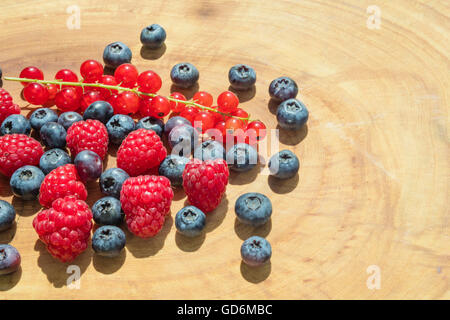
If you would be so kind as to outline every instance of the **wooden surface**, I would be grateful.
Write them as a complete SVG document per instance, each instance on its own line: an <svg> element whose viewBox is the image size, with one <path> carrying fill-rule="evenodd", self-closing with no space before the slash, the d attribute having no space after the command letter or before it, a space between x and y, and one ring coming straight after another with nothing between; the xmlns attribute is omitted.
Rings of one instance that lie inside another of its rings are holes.
<svg viewBox="0 0 450 320"><path fill-rule="evenodd" d="M311 116L306 129L296 133L280 132L280 147L294 150L301 160L299 177L280 185L258 172L231 176L226 196L219 208L208 217L206 237L189 241L177 235L172 217L168 219L161 233L153 239L143 240L129 235L125 255L112 261L95 257L89 249L74 261L82 270L80 290L66 287L67 267L50 257L32 229L31 222L39 208L36 202L26 202L13 198L6 179L1 177L1 198L12 201L18 213L16 228L0 235L1 242L9 242L22 252L21 272L0 279L0 298L71 298L82 299L101 298L150 299L169 298L343 299L416 298L449 299L450 252L449 223L449 138L448 133L450 94L450 5L448 1L377 0L232 1L98 1L3 0L0 16L1 66L4 75L17 76L22 68L29 65L41 66L48 79L63 67L78 70L80 63L89 58L101 60L104 45L117 40L127 43L133 51L133 62L141 70L152 69L160 74L164 82L161 92L166 95L171 91L169 72L174 63L190 61L200 69L199 87L216 95L228 88L227 71L235 63L249 63L257 72L256 90L241 97L245 108L272 128L276 128L275 105L269 102L268 85L276 76L287 75L299 82L300 97L309 108ZM272 199L274 210L272 222L255 231L236 223L233 209L236 198L246 191L262 192ZM266 236L273 246L272 264L253 271L241 264L239 249L243 239L253 234ZM160 23L168 32L165 48L155 53L140 50L139 31L149 23ZM74 3L81 8L81 29L71 30L66 27L67 8ZM369 28L367 7L375 3L381 11L380 29ZM366 281L372 275L369 266L378 266L381 278L380 289L368 289ZM20 83L2 84L24 108L26 104L20 98ZM185 195L178 190L172 208L172 216L184 205ZM100 196L98 184L88 184L90 205ZM115 158L109 155L108 167L115 166Z"/></svg>

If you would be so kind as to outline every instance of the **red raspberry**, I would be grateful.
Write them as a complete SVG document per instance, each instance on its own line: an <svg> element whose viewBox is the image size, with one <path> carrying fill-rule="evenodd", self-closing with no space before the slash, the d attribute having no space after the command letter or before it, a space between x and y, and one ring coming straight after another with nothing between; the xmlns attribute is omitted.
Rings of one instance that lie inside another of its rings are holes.
<svg viewBox="0 0 450 320"><path fill-rule="evenodd" d="M13 100L11 96L6 90L2 89L0 89L0 125L1 125L5 118L12 114L19 114L20 112L20 107L16 104L13 103Z"/></svg>
<svg viewBox="0 0 450 320"><path fill-rule="evenodd" d="M68 128L66 139L68 148L69 148L73 157L74 157L80 152L84 150L90 150L98 154L103 159L106 154L108 147L108 135L107 130L104 124L97 120L87 119L89 120L76 122Z"/></svg>
<svg viewBox="0 0 450 320"><path fill-rule="evenodd" d="M78 199L73 196L68 196L54 201L51 208L44 210L37 214L33 221L33 226L40 238L47 246L47 250L56 258L63 262L71 261L87 248L92 226L92 214L90 209L86 202Z"/></svg>
<svg viewBox="0 0 450 320"><path fill-rule="evenodd" d="M72 196L85 201L87 197L87 191L78 174L76 168L73 164L67 164L51 171L44 179L40 187L39 200L40 204L45 207L50 207L54 200L67 196Z"/></svg>
<svg viewBox="0 0 450 320"><path fill-rule="evenodd" d="M165 221L165 217L170 211L170 206L174 195L170 185L170 181L166 177L160 176L153 176L148 175L128 178L122 185L120 199L123 210L125 214L126 222L130 231L136 235L143 238L151 237L157 234L161 229Z"/></svg>
<svg viewBox="0 0 450 320"><path fill-rule="evenodd" d="M219 204L221 202L222 196L225 192L228 181L229 173L228 167L225 161L221 159L202 161L193 158L186 166L183 172L183 187L191 204L206 213L215 209Z"/></svg>
<svg viewBox="0 0 450 320"><path fill-rule="evenodd" d="M127 172L131 176L136 176L148 173L152 168L158 166L163 161L167 154L167 151L160 139L160 137L152 130L142 129L138 129L129 134L122 143L117 153L117 166Z"/></svg>
<svg viewBox="0 0 450 320"><path fill-rule="evenodd" d="M28 165L38 166L40 158L44 152L40 143L34 139L23 134L8 134L0 137L0 172L9 178L14 172L14 171L23 166Z"/></svg>

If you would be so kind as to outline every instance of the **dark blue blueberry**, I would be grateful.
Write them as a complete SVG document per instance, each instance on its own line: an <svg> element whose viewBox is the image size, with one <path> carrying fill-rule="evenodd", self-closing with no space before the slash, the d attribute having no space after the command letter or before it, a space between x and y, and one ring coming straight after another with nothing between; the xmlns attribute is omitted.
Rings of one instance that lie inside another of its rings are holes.
<svg viewBox="0 0 450 320"><path fill-rule="evenodd" d="M126 63L130 63L132 58L132 53L128 46L121 42L114 42L107 45L104 50L103 55L103 59L106 66L114 69L120 65Z"/></svg>
<svg viewBox="0 0 450 320"><path fill-rule="evenodd" d="M189 63L179 63L174 66L171 71L170 76L173 83L177 86L183 88L188 88L193 86L198 81L199 77L199 73L196 67Z"/></svg>
<svg viewBox="0 0 450 320"><path fill-rule="evenodd" d="M297 156L293 152L289 150L282 150L270 158L268 165L271 175L281 179L288 179L294 177L297 173L299 169L299 160Z"/></svg>
<svg viewBox="0 0 450 320"><path fill-rule="evenodd" d="M262 265L270 260L272 253L272 249L270 243L265 239L261 237L256 236L252 236L243 242L241 249L241 255L243 262L250 266L256 267Z"/></svg>
<svg viewBox="0 0 450 320"><path fill-rule="evenodd" d="M139 120L136 126L136 130L141 128L145 129L152 130L161 137L163 132L164 132L164 122L160 119L154 117L148 116Z"/></svg>
<svg viewBox="0 0 450 320"><path fill-rule="evenodd" d="M67 134L65 128L60 124L56 122L48 122L41 127L40 132L40 137L45 146L52 148L65 148L66 144L66 136Z"/></svg>
<svg viewBox="0 0 450 320"><path fill-rule="evenodd" d="M16 213L14 207L9 203L3 200L0 200L0 232L9 229L13 224L15 220Z"/></svg>
<svg viewBox="0 0 450 320"><path fill-rule="evenodd" d="M157 24L152 24L143 29L140 36L140 40L143 45L148 48L152 49L156 49L162 46L166 38L166 33L164 29L164 28Z"/></svg>
<svg viewBox="0 0 450 320"><path fill-rule="evenodd" d="M258 154L254 147L244 143L238 143L228 150L226 156L226 160L231 170L235 171L240 172L248 171L255 167L258 161Z"/></svg>
<svg viewBox="0 0 450 320"><path fill-rule="evenodd" d="M124 215L122 210L120 201L116 198L109 196L100 199L95 202L92 208L93 218L96 223L100 225L120 225L123 221Z"/></svg>
<svg viewBox="0 0 450 320"><path fill-rule="evenodd" d="M14 194L15 195L22 198L24 200L35 200L39 194L39 190L42 182L46 175L37 167L29 165L26 165L16 170L11 177L10 181L10 185Z"/></svg>
<svg viewBox="0 0 450 320"><path fill-rule="evenodd" d="M82 181L95 180L101 175L103 167L102 164L102 159L94 152L89 150L80 151L76 156L74 160L74 164L80 177Z"/></svg>
<svg viewBox="0 0 450 320"><path fill-rule="evenodd" d="M31 127L30 122L22 115L18 114L14 114L9 116L5 119L1 125L0 130L1 135L10 134L24 134L29 135L31 131Z"/></svg>
<svg viewBox="0 0 450 320"><path fill-rule="evenodd" d="M277 118L278 124L281 128L291 130L297 130L303 127L303 126L308 120L309 113L305 105L300 101L296 99L291 99L284 101L278 106L277 113Z"/></svg>
<svg viewBox="0 0 450 320"><path fill-rule="evenodd" d="M98 120L103 123L106 124L114 114L114 112L113 108L110 103L109 103L105 101L96 101L91 104L88 107L85 111L83 115L83 120L92 119Z"/></svg>
<svg viewBox="0 0 450 320"><path fill-rule="evenodd" d="M109 141L114 144L121 144L128 134L134 130L135 130L135 122L130 116L121 114L116 114L107 122L106 126L108 133L109 137Z"/></svg>
<svg viewBox="0 0 450 320"><path fill-rule="evenodd" d="M272 212L272 206L271 202L268 197L260 193L245 193L239 197L236 201L235 206L235 212L239 221L243 223L248 224L254 226L259 226L264 224L270 219Z"/></svg>
<svg viewBox="0 0 450 320"><path fill-rule="evenodd" d="M185 124L191 126L191 122L185 118L180 116L176 116L167 120L167 121L164 127L164 133L168 135L173 128L179 125Z"/></svg>
<svg viewBox="0 0 450 320"><path fill-rule="evenodd" d="M47 151L42 155L40 159L39 166L45 175L46 174L47 174L53 170L61 166L71 163L71 159L68 153L61 149L55 148Z"/></svg>
<svg viewBox="0 0 450 320"><path fill-rule="evenodd" d="M183 181L182 176L185 167L189 160L188 158L176 155L168 155L162 162L159 167L159 174L166 177L170 180L172 187L180 187Z"/></svg>
<svg viewBox="0 0 450 320"><path fill-rule="evenodd" d="M295 81L288 77L279 77L271 82L269 89L269 93L271 98L277 101L284 101L296 97L298 93L298 87Z"/></svg>
<svg viewBox="0 0 450 320"><path fill-rule="evenodd" d="M168 137L168 142L172 149L172 153L177 155L186 157L190 157L191 153L195 146L197 146L199 134L191 125L178 125L171 130Z"/></svg>
<svg viewBox="0 0 450 320"><path fill-rule="evenodd" d="M84 120L83 119L83 118L79 113L72 111L68 111L70 112L65 112L60 115L58 119L58 123L62 125L67 131L71 125L76 122Z"/></svg>
<svg viewBox="0 0 450 320"><path fill-rule="evenodd" d="M197 236L201 234L205 226L206 220L206 216L201 210L194 206L187 206L177 212L175 219L175 225L178 231L182 234L189 237L193 237Z"/></svg>
<svg viewBox="0 0 450 320"><path fill-rule="evenodd" d="M237 90L247 90L251 88L255 84L256 80L256 75L255 71L252 67L243 64L239 64L232 67L229 71L228 77L231 87Z"/></svg>
<svg viewBox="0 0 450 320"><path fill-rule="evenodd" d="M32 113L30 117L30 124L33 129L39 131L40 129L45 123L50 122L55 122L58 120L58 116L55 111L52 110L48 108L39 108Z"/></svg>
<svg viewBox="0 0 450 320"><path fill-rule="evenodd" d="M8 244L1 244L0 247L0 275L4 275L12 273L18 270L20 266L21 262L21 257L17 249L14 247Z"/></svg>
<svg viewBox="0 0 450 320"><path fill-rule="evenodd" d="M120 255L122 249L125 247L126 239L125 233L118 227L114 226L107 225L99 228L95 231L92 240L92 248L98 255L111 258L116 257Z"/></svg>
<svg viewBox="0 0 450 320"><path fill-rule="evenodd" d="M194 157L198 159L200 159L204 161L208 160L221 159L225 159L226 153L225 149L221 143L215 140L206 140L199 146L194 150Z"/></svg>
<svg viewBox="0 0 450 320"><path fill-rule="evenodd" d="M123 170L119 168L110 168L105 171L101 174L99 183L100 187L102 193L120 199L120 192L123 184L125 180L129 178L129 175Z"/></svg>

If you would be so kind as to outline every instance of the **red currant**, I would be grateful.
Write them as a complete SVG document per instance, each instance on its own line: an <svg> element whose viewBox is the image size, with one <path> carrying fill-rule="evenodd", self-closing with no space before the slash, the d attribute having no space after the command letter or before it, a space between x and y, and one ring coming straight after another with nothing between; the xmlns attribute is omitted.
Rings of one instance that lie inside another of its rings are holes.
<svg viewBox="0 0 450 320"><path fill-rule="evenodd" d="M139 91L147 93L155 93L160 89L162 85L162 81L159 75L156 73L150 70L142 72L137 79L137 83L139 87Z"/></svg>
<svg viewBox="0 0 450 320"><path fill-rule="evenodd" d="M84 112L89 106L91 104L96 101L102 100L102 96L101 96L100 92L96 91L88 91L83 94L81 100L81 112Z"/></svg>
<svg viewBox="0 0 450 320"><path fill-rule="evenodd" d="M228 134L228 132L232 133L238 129L242 129L244 126L243 121L239 119L235 118L229 118L225 123L225 129Z"/></svg>
<svg viewBox="0 0 450 320"><path fill-rule="evenodd" d="M185 118L191 122L192 124L194 120L194 118L199 111L197 108L191 106L184 109L180 114L180 116Z"/></svg>
<svg viewBox="0 0 450 320"><path fill-rule="evenodd" d="M202 112L197 113L194 118L194 126L197 130L198 131L204 133L209 129L213 128L215 123L215 119L213 115L209 112L205 111L200 111Z"/></svg>
<svg viewBox="0 0 450 320"><path fill-rule="evenodd" d="M48 100L54 100L55 97L59 90L59 86L55 84L47 84L47 90L49 94Z"/></svg>
<svg viewBox="0 0 450 320"><path fill-rule="evenodd" d="M217 123L216 122L214 129L218 130L218 131L220 134L220 136L216 136L215 139L223 143L224 142L223 140L226 135L225 124L226 124L225 121L221 121Z"/></svg>
<svg viewBox="0 0 450 320"><path fill-rule="evenodd" d="M57 80L65 82L78 82L78 76L72 71L68 69L61 69L56 73L55 78Z"/></svg>
<svg viewBox="0 0 450 320"><path fill-rule="evenodd" d="M152 110L150 104L153 98L151 97L145 96L141 96L141 98L139 102L139 112L142 117L152 116L153 115Z"/></svg>
<svg viewBox="0 0 450 320"><path fill-rule="evenodd" d="M241 118L248 118L249 116L249 114L244 110L240 108L238 108L230 114L232 114L234 116ZM248 120L242 120L245 126L248 122Z"/></svg>
<svg viewBox="0 0 450 320"><path fill-rule="evenodd" d="M30 83L24 88L23 95L26 100L31 104L36 105L41 105L45 104L48 100L49 94L47 89L44 85L37 83Z"/></svg>
<svg viewBox="0 0 450 320"><path fill-rule="evenodd" d="M150 103L150 107L154 116L158 118L162 118L169 114L170 110L170 104L166 97L161 96L157 96L152 99Z"/></svg>
<svg viewBox="0 0 450 320"><path fill-rule="evenodd" d="M109 75L103 75L100 80L100 83L105 85L116 86L117 86L117 84L116 80L113 76ZM98 88L99 91L103 98L104 99L106 99L112 95L114 95L118 93L118 91L114 89Z"/></svg>
<svg viewBox="0 0 450 320"><path fill-rule="evenodd" d="M180 102L170 101L170 107L173 112L182 112L186 105ZM185 101L187 100L185 96L182 94L178 92L174 92L169 96L175 99Z"/></svg>
<svg viewBox="0 0 450 320"><path fill-rule="evenodd" d="M97 61L95 60L87 60L82 63L82 64L80 68L80 73L83 78L88 81L92 81L94 82L98 81L102 78L103 72L103 65Z"/></svg>
<svg viewBox="0 0 450 320"><path fill-rule="evenodd" d="M229 91L225 91L220 94L217 99L217 103L220 111L229 113L235 111L238 106L239 102L239 100L237 96L233 93Z"/></svg>
<svg viewBox="0 0 450 320"><path fill-rule="evenodd" d="M77 90L75 88L71 87L66 87L68 88L64 88L56 94L55 101L57 108L63 112L70 111L75 111L79 109L81 96Z"/></svg>
<svg viewBox="0 0 450 320"><path fill-rule="evenodd" d="M202 91L198 91L200 92L195 93L193 97L193 101L203 106L210 107L211 107L212 103L213 103L213 99L212 95L207 92Z"/></svg>
<svg viewBox="0 0 450 320"><path fill-rule="evenodd" d="M257 141L264 139L267 133L266 131L266 127L264 123L260 121L252 121L247 125L246 130L249 136L253 136L255 137Z"/></svg>
<svg viewBox="0 0 450 320"><path fill-rule="evenodd" d="M138 71L136 67L134 65L126 63L119 66L115 71L114 76L116 80L121 86L129 88L133 88L135 85L138 78Z"/></svg>
<svg viewBox="0 0 450 320"><path fill-rule="evenodd" d="M117 94L113 94L106 99L106 100L109 104L110 103L114 110L114 112L115 114L117 109L118 103L118 99L119 95Z"/></svg>
<svg viewBox="0 0 450 320"><path fill-rule="evenodd" d="M20 74L20 78L34 79L38 80L42 80L44 79L44 75L42 71L35 67L31 66L23 69ZM23 86L26 86L30 83L28 82L21 82Z"/></svg>
<svg viewBox="0 0 450 320"><path fill-rule="evenodd" d="M116 106L114 108L115 113L123 114L127 114L127 115L136 113L138 111L139 107L139 98L135 93L127 91L124 91L118 95Z"/></svg>

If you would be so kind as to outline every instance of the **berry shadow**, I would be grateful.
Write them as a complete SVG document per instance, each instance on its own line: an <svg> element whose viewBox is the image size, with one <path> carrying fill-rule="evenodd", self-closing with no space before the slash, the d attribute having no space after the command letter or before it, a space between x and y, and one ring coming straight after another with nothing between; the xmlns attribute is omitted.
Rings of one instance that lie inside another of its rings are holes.
<svg viewBox="0 0 450 320"><path fill-rule="evenodd" d="M4 87L3 86L3 81L4 80L0 79L0 88Z"/></svg>
<svg viewBox="0 0 450 320"><path fill-rule="evenodd" d="M165 53L166 49L167 48L165 43L163 43L163 44L160 48L154 49L148 48L144 46L141 47L140 54L143 59L150 60L154 60L158 59Z"/></svg>
<svg viewBox="0 0 450 320"><path fill-rule="evenodd" d="M108 66L104 66L104 75L107 75L114 76L115 68L112 68Z"/></svg>
<svg viewBox="0 0 450 320"><path fill-rule="evenodd" d="M262 164L259 164L255 166L255 167L248 171L244 172L237 172L230 170L229 183L232 185L241 185L248 184L254 181L258 175L258 174L263 166Z"/></svg>
<svg viewBox="0 0 450 320"><path fill-rule="evenodd" d="M206 221L205 232L208 233L214 230L221 225L223 221L225 218L228 208L229 202L227 198L223 198L221 202L218 207L211 212L206 214ZM185 204L188 205L190 204Z"/></svg>
<svg viewBox="0 0 450 320"><path fill-rule="evenodd" d="M174 194L173 201L177 201L182 199L186 197L186 193L185 193L183 188L181 187L177 187L173 188L173 190Z"/></svg>
<svg viewBox="0 0 450 320"><path fill-rule="evenodd" d="M234 93L239 98L239 102L245 102L251 100L256 94L256 88L257 87L253 86L247 90L237 90L232 87L232 86L228 86L228 91L230 91Z"/></svg>
<svg viewBox="0 0 450 320"><path fill-rule="evenodd" d="M20 216L27 217L34 215L39 212L42 208L42 207L37 200L22 200L21 198L14 196L12 199L11 203L15 209L16 210L16 214Z"/></svg>
<svg viewBox="0 0 450 320"><path fill-rule="evenodd" d="M130 231L126 230L126 238L127 240L126 247L131 253L134 257L139 258L143 258L156 255L163 247L166 239L172 227L173 223L173 219L171 215L168 215L164 224L162 228L158 234L153 237L146 239L139 238L138 236L133 235Z"/></svg>
<svg viewBox="0 0 450 320"><path fill-rule="evenodd" d="M303 127L298 130L287 130L282 128L281 129L279 125L277 125L276 129L279 130L279 141L283 144L287 145L291 145L293 146L298 144L305 139L308 133L308 127L309 126L305 125Z"/></svg>
<svg viewBox="0 0 450 320"><path fill-rule="evenodd" d="M5 177L4 175L0 175L0 196L3 197L8 197L12 195L12 191L9 182L9 178Z"/></svg>
<svg viewBox="0 0 450 320"><path fill-rule="evenodd" d="M17 217L16 215L16 220L9 229L5 230L0 232L0 242L1 244L5 244L10 243L13 239L16 233L17 227Z"/></svg>
<svg viewBox="0 0 450 320"><path fill-rule="evenodd" d="M201 247L204 242L205 238L205 232L200 235L195 237L189 237L179 233L180 232L176 232L175 237L175 242L179 249L186 252L192 252L196 251Z"/></svg>
<svg viewBox="0 0 450 320"><path fill-rule="evenodd" d="M240 268L241 274L246 281L256 284L261 282L268 278L271 272L271 263L270 261L262 265L257 267L253 267L249 266L242 261L241 262Z"/></svg>
<svg viewBox="0 0 450 320"><path fill-rule="evenodd" d="M276 115L278 107L281 102L273 99L270 99L268 103L268 108L270 112L274 115Z"/></svg>
<svg viewBox="0 0 450 320"><path fill-rule="evenodd" d="M291 192L297 187L299 180L299 174L297 173L294 177L285 180L277 178L273 176L269 176L268 178L268 182L269 186L274 193L281 194L286 194Z"/></svg>
<svg viewBox="0 0 450 320"><path fill-rule="evenodd" d="M120 147L114 144L110 143L108 147L107 154L108 155L113 157L117 157L117 153L119 148ZM106 164L104 161L104 168L106 168L107 162L106 160ZM107 158L106 156L105 158Z"/></svg>
<svg viewBox="0 0 450 320"><path fill-rule="evenodd" d="M199 90L199 86L198 83L194 83L196 84L191 87L187 88L182 88L172 84L170 90L171 93L175 92L179 92L183 94L187 99L188 100L192 99L195 93Z"/></svg>
<svg viewBox="0 0 450 320"><path fill-rule="evenodd" d="M236 234L241 240L245 240L252 236L259 236L264 238L267 237L270 232L272 228L272 220L270 219L263 225L256 227L242 223L236 218L235 220L234 229Z"/></svg>
<svg viewBox="0 0 450 320"><path fill-rule="evenodd" d="M22 275L22 269L20 266L19 269L13 273L6 275L4 275L0 276L0 291L7 291L15 287L20 280Z"/></svg>
<svg viewBox="0 0 450 320"><path fill-rule="evenodd" d="M101 273L106 274L112 274L119 270L123 265L126 259L126 250L123 249L118 257L110 258L111 257L106 257L95 254L93 256L93 265L96 270Z"/></svg>

